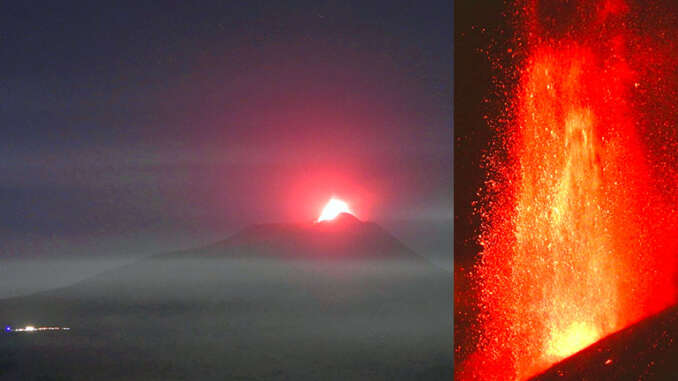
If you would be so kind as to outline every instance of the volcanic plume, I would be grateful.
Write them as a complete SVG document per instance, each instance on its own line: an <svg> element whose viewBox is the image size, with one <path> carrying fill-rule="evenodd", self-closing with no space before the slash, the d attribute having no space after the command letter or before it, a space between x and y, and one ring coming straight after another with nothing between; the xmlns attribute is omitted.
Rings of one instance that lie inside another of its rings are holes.
<svg viewBox="0 0 678 381"><path fill-rule="evenodd" d="M675 54L657 32L663 28L675 31L675 20L667 20L657 4L647 12L638 5L617 0L589 2L520 2L514 6L519 30L513 41L512 63L503 67L516 80L506 102L506 122L493 124L501 130L499 141L487 160L488 177L478 211L483 221L478 241L482 248L475 274L480 312L474 332L476 350L462 365L458 375L482 379L524 379L581 350L604 337L675 303L678 244L676 201L670 190L675 181L676 160L664 151L677 145L672 120L676 117L673 108L661 108L667 96L675 98Z"/></svg>

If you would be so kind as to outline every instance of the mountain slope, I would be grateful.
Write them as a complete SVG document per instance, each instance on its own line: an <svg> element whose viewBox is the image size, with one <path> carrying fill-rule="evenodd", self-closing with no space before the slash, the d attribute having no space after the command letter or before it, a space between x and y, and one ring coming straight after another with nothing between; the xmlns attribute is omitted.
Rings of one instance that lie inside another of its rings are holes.
<svg viewBox="0 0 678 381"><path fill-rule="evenodd" d="M72 286L27 297L4 300L0 305L1 323L17 326L28 324L70 326L68 333L24 335L7 333L0 342L0 379L85 379L110 380L221 380L225 379L284 380L385 380L452 379L450 275L427 263L375 225L341 218L336 225L257 225L210 247L156 256L100 275Z"/></svg>
<svg viewBox="0 0 678 381"><path fill-rule="evenodd" d="M678 374L678 346L675 342L678 338L678 307L672 307L656 315L652 316L607 337L555 365L542 374L533 378L534 380L675 380Z"/></svg>
<svg viewBox="0 0 678 381"><path fill-rule="evenodd" d="M350 214L344 213L333 220L318 223L298 224L261 224L248 227L228 239L196 251L175 253L174 256L197 255L208 257L301 259L310 260L340 260L354 259L423 261L420 257L377 224L370 222L362 222Z"/></svg>

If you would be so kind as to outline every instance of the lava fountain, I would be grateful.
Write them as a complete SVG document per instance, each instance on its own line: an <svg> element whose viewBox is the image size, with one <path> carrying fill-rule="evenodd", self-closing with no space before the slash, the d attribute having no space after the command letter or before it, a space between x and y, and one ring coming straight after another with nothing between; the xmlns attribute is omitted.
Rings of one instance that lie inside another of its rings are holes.
<svg viewBox="0 0 678 381"><path fill-rule="evenodd" d="M650 71L647 59L653 45L634 34L630 17L631 7L623 1L608 0L595 2L551 2L568 8L570 20L557 23L558 9L550 15L537 0L519 4L522 29L517 39L522 56L517 66L517 80L507 102L508 122L501 125L500 152L491 153L488 160L489 175L478 212L483 220L479 241L482 249L475 271L480 312L474 334L476 350L461 366L458 376L471 379L524 379L538 373L609 334L676 303L676 257L678 253L678 224L674 198L666 186L671 171L658 171L656 156L646 140L647 103L638 102L640 87L646 85ZM662 54L655 49L654 63Z"/></svg>

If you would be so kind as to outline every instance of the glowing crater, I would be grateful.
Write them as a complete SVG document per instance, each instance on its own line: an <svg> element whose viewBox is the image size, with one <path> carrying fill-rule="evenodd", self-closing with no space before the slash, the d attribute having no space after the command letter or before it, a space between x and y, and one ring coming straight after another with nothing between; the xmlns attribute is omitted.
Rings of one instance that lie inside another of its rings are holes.
<svg viewBox="0 0 678 381"><path fill-rule="evenodd" d="M329 221L334 220L339 214L346 213L353 214L352 210L351 210L346 202L339 199L332 198L328 202L323 209L321 213L316 222Z"/></svg>
<svg viewBox="0 0 678 381"><path fill-rule="evenodd" d="M574 322L566 329L561 331L557 330L553 333L546 347L546 354L559 360L579 351L596 342L601 336L600 331L586 323L580 322Z"/></svg>

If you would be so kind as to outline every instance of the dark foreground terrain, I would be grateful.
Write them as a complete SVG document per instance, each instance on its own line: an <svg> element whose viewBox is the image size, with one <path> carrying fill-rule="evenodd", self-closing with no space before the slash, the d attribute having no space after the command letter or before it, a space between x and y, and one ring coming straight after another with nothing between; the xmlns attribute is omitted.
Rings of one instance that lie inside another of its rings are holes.
<svg viewBox="0 0 678 381"><path fill-rule="evenodd" d="M68 326L69 332L4 333L0 335L0 379L7 380L438 380L452 380L452 352L450 292L450 274L418 261L373 260L320 261L175 256L157 257L108 272L70 287L24 297L3 300L0 306L0 317L5 325Z"/></svg>
<svg viewBox="0 0 678 381"><path fill-rule="evenodd" d="M552 380L678 380L678 319L678 307L673 307L639 322L607 337L555 365L545 372L532 379L541 381Z"/></svg>

